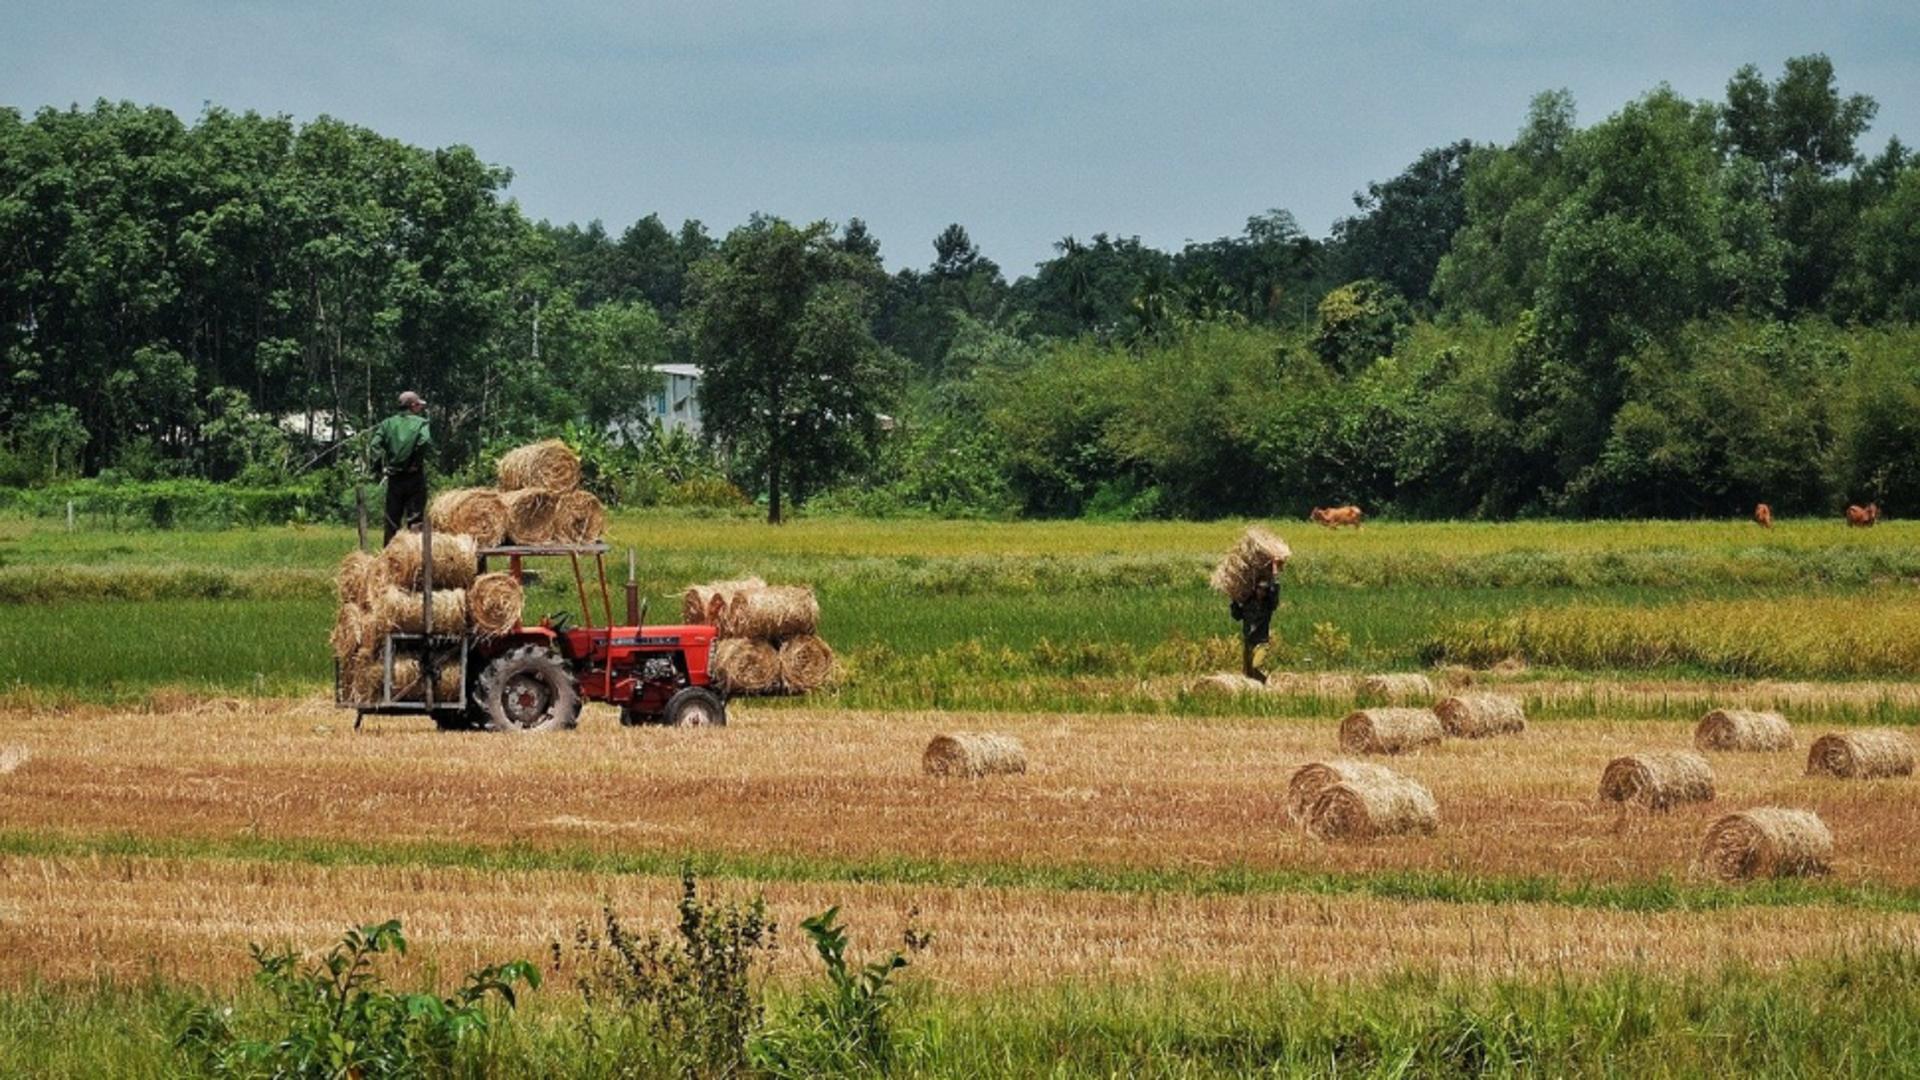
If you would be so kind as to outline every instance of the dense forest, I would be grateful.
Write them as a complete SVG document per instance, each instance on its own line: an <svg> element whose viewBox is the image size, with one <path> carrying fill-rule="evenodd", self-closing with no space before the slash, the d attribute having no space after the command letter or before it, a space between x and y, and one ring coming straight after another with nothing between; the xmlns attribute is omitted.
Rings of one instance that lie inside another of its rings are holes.
<svg viewBox="0 0 1920 1080"><path fill-rule="evenodd" d="M1867 146L1875 102L1842 90L1826 57L1735 72L1721 101L1690 101L1662 86L1584 128L1566 92L1538 95L1508 144L1444 143L1355 195L1353 213L1316 239L1282 209L1254 214L1239 234L1164 252L1120 233L1061 238L1031 272L1010 276L953 224L931 240L930 261L888 273L862 221L797 225L760 216L724 231L649 216L622 228L530 221L507 195L510 173L462 147L422 150L345 123L208 109L194 121L130 103L0 113L0 481L17 489L206 481L337 494L365 467L357 439L405 386L435 402L438 468L455 478L507 440L560 432L582 447L601 493L630 505L788 499L820 512L1148 517L1287 513L1336 500L1399 516L1722 515L1768 500L1781 513L1827 512L1843 502L1878 500L1896 515L1920 505L1920 158L1895 139ZM644 421L654 365L702 363L705 443L658 431Z"/></svg>

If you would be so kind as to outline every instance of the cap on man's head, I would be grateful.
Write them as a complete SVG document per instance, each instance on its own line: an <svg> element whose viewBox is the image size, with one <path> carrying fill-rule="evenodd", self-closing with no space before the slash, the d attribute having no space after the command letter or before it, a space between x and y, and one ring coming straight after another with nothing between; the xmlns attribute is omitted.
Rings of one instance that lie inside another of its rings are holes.
<svg viewBox="0 0 1920 1080"><path fill-rule="evenodd" d="M402 392L399 396L399 404L404 407L425 406L426 400L412 390Z"/></svg>

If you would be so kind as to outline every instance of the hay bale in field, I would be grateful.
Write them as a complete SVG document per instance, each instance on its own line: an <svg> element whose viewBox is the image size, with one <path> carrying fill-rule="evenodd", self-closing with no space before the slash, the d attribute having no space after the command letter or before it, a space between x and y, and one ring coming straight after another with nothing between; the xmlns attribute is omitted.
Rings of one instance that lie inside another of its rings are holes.
<svg viewBox="0 0 1920 1080"><path fill-rule="evenodd" d="M508 509L500 492L489 488L463 488L445 492L435 498L429 509L429 517L436 535L465 535L481 547L499 546L508 534Z"/></svg>
<svg viewBox="0 0 1920 1080"><path fill-rule="evenodd" d="M713 679L724 692L731 694L756 694L769 692L777 686L782 671L777 650L768 641L735 638L717 642L713 656Z"/></svg>
<svg viewBox="0 0 1920 1080"><path fill-rule="evenodd" d="M337 595L342 604L363 604L368 594L368 576L379 559L376 555L356 550L343 557L336 574Z"/></svg>
<svg viewBox="0 0 1920 1080"><path fill-rule="evenodd" d="M756 576L741 579L721 581L702 585L689 586L683 595L683 616L689 624L717 625L736 594L742 591L764 589L767 583Z"/></svg>
<svg viewBox="0 0 1920 1080"><path fill-rule="evenodd" d="M1288 782L1287 805L1290 817L1297 823L1304 824L1314 800L1327 788L1342 782L1382 783L1399 778L1399 774L1383 765L1367 762L1338 760L1327 762L1312 762L1297 768Z"/></svg>
<svg viewBox="0 0 1920 1080"><path fill-rule="evenodd" d="M1526 725L1524 709L1519 699L1503 695L1479 693L1452 695L1439 703L1435 710L1447 735L1460 738L1482 738L1524 732Z"/></svg>
<svg viewBox="0 0 1920 1080"><path fill-rule="evenodd" d="M1823 821L1812 811L1764 806L1724 816L1713 823L1705 833L1698 859L1703 870L1722 880L1735 881L1754 878L1826 874L1831 862L1833 838Z"/></svg>
<svg viewBox="0 0 1920 1080"><path fill-rule="evenodd" d="M1600 782L1599 797L1604 801L1638 804L1651 811L1665 811L1680 803L1712 801L1715 795L1713 771L1706 759L1695 753L1684 751L1653 751L1616 758L1607 765Z"/></svg>
<svg viewBox="0 0 1920 1080"><path fill-rule="evenodd" d="M511 543L521 545L541 545L554 543L556 539L556 514L559 496L542 488L528 488L503 493L502 498L508 513L507 535Z"/></svg>
<svg viewBox="0 0 1920 1080"><path fill-rule="evenodd" d="M1361 840L1387 835L1430 834L1438 828L1438 806L1428 788L1405 776L1389 773L1385 776L1360 777L1336 782L1322 789L1309 805L1302 824L1309 835L1322 840L1342 839Z"/></svg>
<svg viewBox="0 0 1920 1080"><path fill-rule="evenodd" d="M1694 738L1697 749L1705 751L1782 751L1792 748L1794 740L1790 723L1780 713L1733 709L1715 709L1705 715L1696 727Z"/></svg>
<svg viewBox="0 0 1920 1080"><path fill-rule="evenodd" d="M373 636L370 624L371 613L357 603L342 604L336 615L336 621L329 635L329 643L336 658L344 660L370 650Z"/></svg>
<svg viewBox="0 0 1920 1080"><path fill-rule="evenodd" d="M782 642L778 648L781 684L790 691L805 693L819 689L827 683L832 676L835 660L833 651L823 639L813 635L797 635Z"/></svg>
<svg viewBox="0 0 1920 1080"><path fill-rule="evenodd" d="M1342 749L1352 752L1372 754L1396 754L1440 742L1444 736L1444 728L1437 714L1431 709L1405 708L1370 708L1349 713L1340 723L1340 741Z"/></svg>
<svg viewBox="0 0 1920 1080"><path fill-rule="evenodd" d="M1237 602L1243 602L1251 597L1257 580L1266 567L1276 562L1282 565L1290 558L1290 548L1283 540L1260 526L1250 526L1231 549L1225 555L1210 576L1209 586Z"/></svg>
<svg viewBox="0 0 1920 1080"><path fill-rule="evenodd" d="M423 594L389 586L372 608L371 630L375 634L395 633L422 633L424 628ZM466 590L436 588L432 595L434 633L458 634L466 631L468 619Z"/></svg>
<svg viewBox="0 0 1920 1080"><path fill-rule="evenodd" d="M1396 673L1366 676L1360 683L1360 693L1371 698L1393 702L1430 701L1436 696L1433 683L1426 675L1417 673Z"/></svg>
<svg viewBox="0 0 1920 1080"><path fill-rule="evenodd" d="M470 537L458 534L436 534L433 538L434 589L462 589L470 585L477 573L478 557L475 541ZM383 551L387 585L415 591L423 589L425 583L422 534L410 530L397 533Z"/></svg>
<svg viewBox="0 0 1920 1080"><path fill-rule="evenodd" d="M819 606L813 590L806 586L771 586L755 590L741 590L733 594L723 616L714 624L722 637L776 639L815 633L818 627Z"/></svg>
<svg viewBox="0 0 1920 1080"><path fill-rule="evenodd" d="M583 490L573 490L559 496L554 510L554 530L556 539L563 543L587 544L599 541L605 535L606 513L600 500L590 492Z"/></svg>
<svg viewBox="0 0 1920 1080"><path fill-rule="evenodd" d="M1027 757L1024 747L1017 738L1005 734L957 732L937 735L929 742L922 755L922 769L929 776L974 778L997 774L1019 774L1027 772Z"/></svg>
<svg viewBox="0 0 1920 1080"><path fill-rule="evenodd" d="M1202 677L1187 689L1191 695L1203 697L1228 697L1266 692L1267 685L1236 672L1216 672Z"/></svg>
<svg viewBox="0 0 1920 1080"><path fill-rule="evenodd" d="M566 492L578 487L580 480L580 463L577 454L563 442L556 440L546 440L512 450L500 458L497 469L500 490L507 492L535 489L556 493Z"/></svg>
<svg viewBox="0 0 1920 1080"><path fill-rule="evenodd" d="M0 775L11 774L30 759L31 753L28 747L19 744L0 745Z"/></svg>
<svg viewBox="0 0 1920 1080"><path fill-rule="evenodd" d="M1870 729L1827 734L1816 740L1810 749L1806 770L1808 775L1821 775L1845 779L1870 779L1912 775L1915 764L1913 744L1903 732L1884 729Z"/></svg>
<svg viewBox="0 0 1920 1080"><path fill-rule="evenodd" d="M524 592L522 584L510 574L497 572L479 575L467 591L467 612L470 625L474 632L483 637L492 637L512 631L521 624L524 606Z"/></svg>

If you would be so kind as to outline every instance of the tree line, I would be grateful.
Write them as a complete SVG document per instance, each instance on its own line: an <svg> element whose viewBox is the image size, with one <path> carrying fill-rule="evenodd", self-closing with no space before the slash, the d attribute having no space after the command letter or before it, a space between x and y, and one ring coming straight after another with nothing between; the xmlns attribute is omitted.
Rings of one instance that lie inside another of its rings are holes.
<svg viewBox="0 0 1920 1080"><path fill-rule="evenodd" d="M1316 239L1282 209L1254 215L1239 234L1166 252L1119 233L1062 238L1032 271L1011 278L955 223L933 238L929 262L888 273L863 222L795 224L759 215L716 238L703 223L646 217L621 230L531 220L506 195L510 174L461 147L423 150L326 117L309 123L211 108L189 124L164 109L113 103L0 116L0 482L25 486L90 475L125 482L184 476L271 486L357 470L355 441L404 385L437 402L440 467L455 472L506 440L561 431L585 447L608 496L642 504L682 488L715 496L877 513L1193 516L1290 512L1337 499L1405 515L1681 515L1726 513L1765 499L1785 513L1823 511L1844 500L1920 503L1920 469L1911 460L1920 374L1920 159L1894 138L1869 153L1872 99L1842 92L1825 56L1735 72L1721 101L1691 101L1661 86L1584 128L1567 93L1540 94L1507 144L1444 143L1354 196L1354 212ZM701 363L704 448L645 423L656 364Z"/></svg>

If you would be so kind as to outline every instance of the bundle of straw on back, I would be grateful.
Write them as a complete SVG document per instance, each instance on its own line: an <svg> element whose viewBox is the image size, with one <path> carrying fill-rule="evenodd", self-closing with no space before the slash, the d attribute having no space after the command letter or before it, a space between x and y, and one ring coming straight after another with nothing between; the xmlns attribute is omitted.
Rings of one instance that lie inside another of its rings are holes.
<svg viewBox="0 0 1920 1080"><path fill-rule="evenodd" d="M1357 761L1310 762L1296 770L1289 781L1287 796L1288 813L1295 822L1304 824L1312 804L1322 791L1336 784L1349 781L1374 784L1386 783L1399 779L1399 775L1384 765Z"/></svg>
<svg viewBox="0 0 1920 1080"><path fill-rule="evenodd" d="M1374 708L1355 711L1343 719L1340 726L1340 741L1342 749L1351 752L1374 754L1395 754L1440 742L1444 735L1444 729L1438 716L1430 709L1402 708Z"/></svg>
<svg viewBox="0 0 1920 1080"><path fill-rule="evenodd" d="M1845 779L1869 779L1912 775L1915 765L1913 746L1908 737L1897 730L1870 729L1824 735L1814 742L1810 750L1807 766L1807 775L1822 775Z"/></svg>
<svg viewBox="0 0 1920 1080"><path fill-rule="evenodd" d="M474 632L484 637L496 636L517 629L523 616L524 592L522 584L510 574L497 572L479 575L467 591L467 607L470 624Z"/></svg>
<svg viewBox="0 0 1920 1080"><path fill-rule="evenodd" d="M1725 816L1712 823L1704 836L1699 858L1702 869L1723 880L1736 881L1759 877L1816 875L1828 872L1834 839L1823 821L1813 812L1789 808L1761 807Z"/></svg>
<svg viewBox="0 0 1920 1080"><path fill-rule="evenodd" d="M1367 839L1384 835L1431 834L1438 826L1438 807L1429 790L1414 780L1394 774L1339 781L1322 789L1308 807L1303 825L1308 833L1318 839Z"/></svg>
<svg viewBox="0 0 1920 1080"><path fill-rule="evenodd" d="M1464 738L1483 738L1506 734L1516 734L1525 730L1526 724L1523 706L1518 699L1496 694L1458 694L1444 699L1435 709L1448 736Z"/></svg>
<svg viewBox="0 0 1920 1080"><path fill-rule="evenodd" d="M1697 754L1684 751L1655 751L1615 758L1605 767L1598 794L1603 801L1634 803L1652 811L1664 811L1681 803L1711 801L1715 796L1713 771L1706 759Z"/></svg>
<svg viewBox="0 0 1920 1080"><path fill-rule="evenodd" d="M372 623L377 633L424 633L423 594L389 587L380 597L372 609ZM435 634L459 634L467 630L467 598L465 590L436 588L432 595L433 630Z"/></svg>
<svg viewBox="0 0 1920 1080"><path fill-rule="evenodd" d="M763 589L767 584L757 576L740 579L689 586L683 595L683 616L689 624L718 625L734 595L742 591Z"/></svg>
<svg viewBox="0 0 1920 1080"><path fill-rule="evenodd" d="M1189 688L1191 695L1207 697L1223 697L1264 692L1268 686L1241 674L1230 672L1217 672L1202 677Z"/></svg>
<svg viewBox="0 0 1920 1080"><path fill-rule="evenodd" d="M1791 726L1780 713L1730 709L1715 709L1704 716L1695 729L1695 744L1698 749L1712 751L1780 751L1790 749L1794 742Z"/></svg>
<svg viewBox="0 0 1920 1080"><path fill-rule="evenodd" d="M542 488L527 488L504 493L502 497L508 514L507 533L511 543L522 545L542 545L556 542L556 513L559 496Z"/></svg>
<svg viewBox="0 0 1920 1080"><path fill-rule="evenodd" d="M378 557L367 552L354 551L343 557L336 575L337 595L342 604L359 604L364 602L367 595L367 577Z"/></svg>
<svg viewBox="0 0 1920 1080"><path fill-rule="evenodd" d="M434 589L460 589L470 585L477 573L478 557L475 541L470 537L458 534L443 535L436 533L433 538L432 554ZM403 531L394 536L382 554L388 584L403 589L422 590L425 582L422 533Z"/></svg>
<svg viewBox="0 0 1920 1080"><path fill-rule="evenodd" d="M554 530L556 539L564 543L592 543L601 539L605 532L606 514L601 501L589 491L573 490L559 496L554 510Z"/></svg>
<svg viewBox="0 0 1920 1080"><path fill-rule="evenodd" d="M429 517L437 537L442 534L468 536L480 547L498 547L508 535L508 511L500 492L487 488L463 488L445 492L434 499L429 509Z"/></svg>
<svg viewBox="0 0 1920 1080"><path fill-rule="evenodd" d="M722 617L715 624L723 637L779 639L814 633L818 626L819 606L812 589L805 586L771 586L755 590L741 590L733 595Z"/></svg>
<svg viewBox="0 0 1920 1080"><path fill-rule="evenodd" d="M1251 526L1216 567L1210 578L1210 587L1239 602L1244 602L1251 597L1261 572L1274 563L1284 564L1290 557L1290 549L1282 539L1258 526Z"/></svg>
<svg viewBox="0 0 1920 1080"><path fill-rule="evenodd" d="M1435 695L1434 686L1427 676L1417 673L1395 673L1369 676L1362 680L1359 690L1362 694L1375 699L1396 702L1424 700L1431 701Z"/></svg>
<svg viewBox="0 0 1920 1080"><path fill-rule="evenodd" d="M396 655L393 667L393 699L405 701L425 701L425 678L420 658L416 655ZM439 655L434 684L434 698L436 703L456 702L463 698L460 663L458 653L443 653Z"/></svg>
<svg viewBox="0 0 1920 1080"><path fill-rule="evenodd" d="M329 636L329 642L335 657L344 660L370 650L372 636L370 624L370 613L356 603L342 605L337 614L335 623Z"/></svg>
<svg viewBox="0 0 1920 1080"><path fill-rule="evenodd" d="M546 440L510 451L499 460L497 470L500 489L510 492L527 489L540 489L556 493L569 491L579 486L580 478L580 465L578 457L572 449L559 440Z"/></svg>
<svg viewBox="0 0 1920 1080"><path fill-rule="evenodd" d="M993 774L1024 774L1027 769L1026 751L1018 739L1002 733L959 733L935 735L922 754L922 769L929 776L975 778Z"/></svg>
<svg viewBox="0 0 1920 1080"><path fill-rule="evenodd" d="M798 635L787 639L779 645L780 681L788 690L798 692L811 692L824 686L832 676L834 665L834 653L825 641L815 635Z"/></svg>
<svg viewBox="0 0 1920 1080"><path fill-rule="evenodd" d="M765 693L776 687L781 675L780 657L774 647L766 641L749 639L727 639L717 642L713 657L714 679L724 692L735 694L750 694Z"/></svg>

